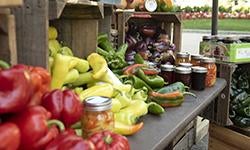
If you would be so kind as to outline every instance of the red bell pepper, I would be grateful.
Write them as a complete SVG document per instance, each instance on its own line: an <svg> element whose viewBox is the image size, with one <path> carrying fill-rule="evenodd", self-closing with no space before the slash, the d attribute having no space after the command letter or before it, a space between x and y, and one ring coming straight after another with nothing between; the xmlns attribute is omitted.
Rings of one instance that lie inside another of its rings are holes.
<svg viewBox="0 0 250 150"><path fill-rule="evenodd" d="M0 150L14 150L18 149L20 142L20 137L21 137L19 128L13 123L12 123L6 122L8 123L4 123L0 125Z"/></svg>
<svg viewBox="0 0 250 150"><path fill-rule="evenodd" d="M73 124L80 120L82 112L83 112L83 106L80 101L79 97L73 92L70 90L65 90L63 91L59 89L55 89L57 90L54 90L45 94L44 95L42 98L42 106L43 106L49 111L52 113L52 119L56 119L60 120L64 123L66 127L68 127Z"/></svg>
<svg viewBox="0 0 250 150"><path fill-rule="evenodd" d="M31 82L29 73L23 70L20 70L13 68L9 69L8 69L0 71L0 114L8 113L12 113L20 111L26 107L30 100L30 98L33 93L31 85Z"/></svg>
<svg viewBox="0 0 250 150"><path fill-rule="evenodd" d="M83 138L76 135L72 132L68 132L66 131L60 134L51 142L46 146L45 150L95 150L95 147L93 143L87 140L81 139Z"/></svg>
<svg viewBox="0 0 250 150"><path fill-rule="evenodd" d="M119 134L114 133L110 131L101 131L103 132L98 132L91 135L88 139L89 140L94 144L97 150L130 150L130 146L127 138L126 137Z"/></svg>
<svg viewBox="0 0 250 150"><path fill-rule="evenodd" d="M40 105L41 101L41 99L42 95L50 90L51 78L51 77L48 71L45 69L41 67L37 67L29 66L21 64L19 64L12 67L14 68L23 70L27 70L30 73L33 86L34 93L30 101L29 106L38 105Z"/></svg>
<svg viewBox="0 0 250 150"><path fill-rule="evenodd" d="M57 136L59 132L56 126L52 126L49 128L48 122L47 124L47 119L49 119L51 115L51 113L49 112L44 108L40 106L31 106L26 109L18 114L16 114L9 119L9 121L14 123L19 127L21 134L21 141L19 149L22 150L40 150L45 148L45 146ZM63 128L61 124L58 124L60 128Z"/></svg>

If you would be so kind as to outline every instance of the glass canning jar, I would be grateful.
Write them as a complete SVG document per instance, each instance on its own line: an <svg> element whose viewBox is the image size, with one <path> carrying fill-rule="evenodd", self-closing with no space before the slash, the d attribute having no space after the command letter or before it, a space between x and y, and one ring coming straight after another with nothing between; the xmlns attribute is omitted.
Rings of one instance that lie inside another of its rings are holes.
<svg viewBox="0 0 250 150"><path fill-rule="evenodd" d="M170 84L174 82L174 66L173 65L163 64L161 66L161 73L160 74L162 78L163 76L164 81L169 83Z"/></svg>
<svg viewBox="0 0 250 150"><path fill-rule="evenodd" d="M112 131L114 127L114 115L112 111L111 110L111 102L112 102L110 98L98 96L91 96L93 97L89 97L84 100L84 111L81 119L82 127L82 134L83 138L87 138L92 134L99 131L108 130Z"/></svg>
<svg viewBox="0 0 250 150"><path fill-rule="evenodd" d="M179 82L177 81L181 82L185 85L190 87L191 85L191 68L180 67L176 67L175 70L175 82Z"/></svg>
<svg viewBox="0 0 250 150"><path fill-rule="evenodd" d="M194 66L200 66L201 62L201 60L203 56L198 54L192 54L191 57L191 64Z"/></svg>
<svg viewBox="0 0 250 150"><path fill-rule="evenodd" d="M206 87L210 87L214 85L216 81L216 77L217 69L215 62L215 58L204 57L201 61L201 66L207 68L207 72L205 82Z"/></svg>
<svg viewBox="0 0 250 150"><path fill-rule="evenodd" d="M180 63L188 63L191 61L189 60L190 54L186 53L182 53L180 52L176 54L176 62L175 63L177 67Z"/></svg>
<svg viewBox="0 0 250 150"><path fill-rule="evenodd" d="M192 66L192 74L191 79L192 77L191 84L192 89L197 90L204 90L205 88L205 82L207 70L207 68L198 66L194 66L193 68Z"/></svg>

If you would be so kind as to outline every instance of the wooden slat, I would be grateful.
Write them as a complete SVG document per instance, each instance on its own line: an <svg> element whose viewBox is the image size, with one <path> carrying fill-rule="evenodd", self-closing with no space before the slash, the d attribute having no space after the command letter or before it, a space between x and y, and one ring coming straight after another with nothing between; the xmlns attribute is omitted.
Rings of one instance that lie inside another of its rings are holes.
<svg viewBox="0 0 250 150"><path fill-rule="evenodd" d="M18 63L22 63L30 65L46 67L47 69L48 65L48 11L48 0L25 0L25 2L23 6L19 8L14 9L14 13L16 17L17 39L18 62Z"/></svg>
<svg viewBox="0 0 250 150"><path fill-rule="evenodd" d="M22 5L23 1L24 0L0 0L0 7L9 7Z"/></svg>
<svg viewBox="0 0 250 150"><path fill-rule="evenodd" d="M215 138L211 137L209 139L209 144L208 149L211 150L238 150L240 149L231 146Z"/></svg>
<svg viewBox="0 0 250 150"><path fill-rule="evenodd" d="M216 124L210 124L209 131L209 136L213 137L211 138L217 138L215 139L219 140L227 145L229 145L236 148L236 149L240 149L245 150L250 148L250 137L246 136L229 129L215 125Z"/></svg>
<svg viewBox="0 0 250 150"><path fill-rule="evenodd" d="M13 65L17 63L17 58L16 41L16 35L15 24L15 20L14 15L10 15L6 14L8 15L0 15L0 48L1 46L0 55L0 59L2 59L11 64L12 65Z"/></svg>

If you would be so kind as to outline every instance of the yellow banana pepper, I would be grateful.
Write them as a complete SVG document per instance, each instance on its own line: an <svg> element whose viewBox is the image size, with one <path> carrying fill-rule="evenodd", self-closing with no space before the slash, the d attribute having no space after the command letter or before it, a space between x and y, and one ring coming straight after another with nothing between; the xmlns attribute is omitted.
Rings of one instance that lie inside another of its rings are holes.
<svg viewBox="0 0 250 150"><path fill-rule="evenodd" d="M96 85L91 87L81 92L79 95L81 101L85 100L87 97L94 96L103 96L111 98L112 94L113 96L113 90L114 92L112 85L107 83L104 84L98 85Z"/></svg>
<svg viewBox="0 0 250 150"><path fill-rule="evenodd" d="M122 123L118 121L115 121L114 130L114 132L122 135L130 135L134 134L139 131L143 128L143 122L141 122L137 124L133 125L129 125Z"/></svg>

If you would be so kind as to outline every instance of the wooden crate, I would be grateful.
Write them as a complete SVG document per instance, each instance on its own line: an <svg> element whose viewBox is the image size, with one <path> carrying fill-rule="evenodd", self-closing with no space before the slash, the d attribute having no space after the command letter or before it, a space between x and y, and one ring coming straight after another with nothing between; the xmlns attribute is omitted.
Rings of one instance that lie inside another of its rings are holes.
<svg viewBox="0 0 250 150"><path fill-rule="evenodd" d="M15 16L10 13L10 9L6 8L2 9L0 7L0 48L1 46L0 53L0 59L1 59L13 65L17 63L17 56L16 43L16 39L15 20Z"/></svg>
<svg viewBox="0 0 250 150"><path fill-rule="evenodd" d="M244 135L227 128L219 126L214 124L210 124L209 131L209 150L246 150L250 148L250 137Z"/></svg>
<svg viewBox="0 0 250 150"><path fill-rule="evenodd" d="M19 63L23 63L31 65L40 66L48 68L48 30L49 24L54 26L58 29L59 35L58 40L63 42L72 49L74 54L79 57L83 57L96 50L97 43L96 39L98 34L98 20L104 17L104 7L102 3L85 0L25 0L23 7L14 10L14 12L17 16L16 20L17 24L17 39L18 61Z"/></svg>
<svg viewBox="0 0 250 150"><path fill-rule="evenodd" d="M181 18L180 14L176 13L153 12L135 12L121 11L117 11L119 12L115 12L115 16L114 21L115 27L118 31L118 45L119 45L125 42L125 27L128 21L136 21L141 23L150 22L158 23L163 29L165 29L170 39L176 46L177 51L180 51L181 45Z"/></svg>

